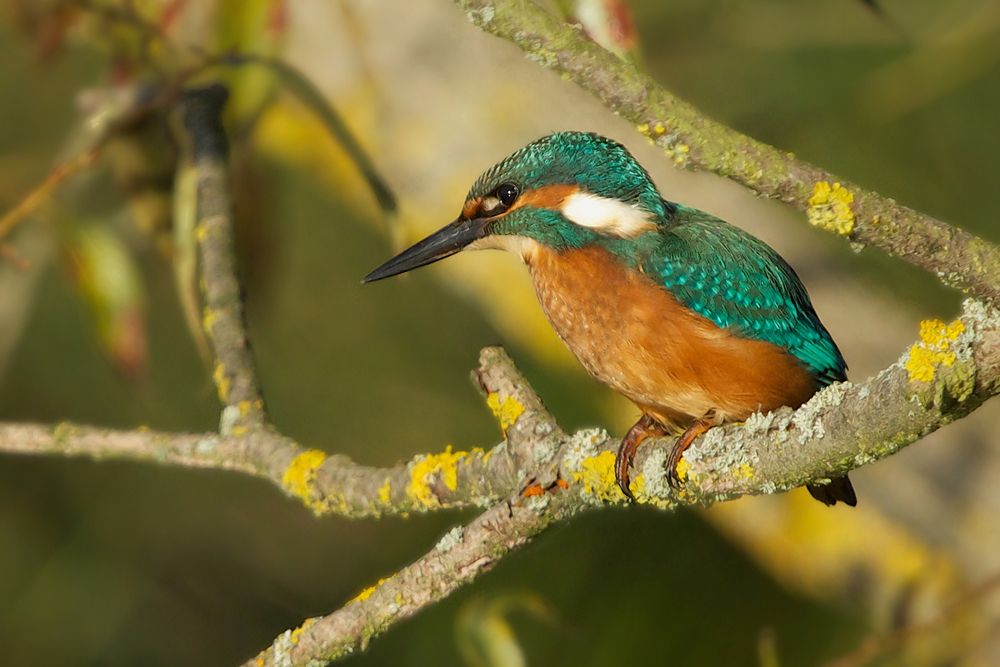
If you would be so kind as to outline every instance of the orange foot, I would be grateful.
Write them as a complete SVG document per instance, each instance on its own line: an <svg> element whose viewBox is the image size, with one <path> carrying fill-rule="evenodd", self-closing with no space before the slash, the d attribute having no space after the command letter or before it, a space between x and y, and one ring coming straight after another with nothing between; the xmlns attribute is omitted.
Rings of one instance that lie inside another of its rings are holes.
<svg viewBox="0 0 1000 667"><path fill-rule="evenodd" d="M643 414L641 418L632 426L623 439L616 456L615 469L616 481L625 496L634 503L635 499L629 488L629 470L638 448L647 438L665 435L668 431L656 419L647 414Z"/></svg>
<svg viewBox="0 0 1000 667"><path fill-rule="evenodd" d="M668 477L668 481L671 487L676 490L681 486L681 480L677 472L677 468L685 452L697 437L703 434L715 425L705 421L697 421L688 428L675 443L672 449L667 462Z"/></svg>

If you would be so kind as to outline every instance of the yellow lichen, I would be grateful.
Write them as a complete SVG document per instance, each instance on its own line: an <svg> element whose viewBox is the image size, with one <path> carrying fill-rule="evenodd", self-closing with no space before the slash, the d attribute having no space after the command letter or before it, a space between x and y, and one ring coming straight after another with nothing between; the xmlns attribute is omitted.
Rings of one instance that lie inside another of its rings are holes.
<svg viewBox="0 0 1000 667"><path fill-rule="evenodd" d="M629 489L638 502L642 502L645 493L646 481L644 474L641 473L629 482Z"/></svg>
<svg viewBox="0 0 1000 667"><path fill-rule="evenodd" d="M384 482L377 491L378 502L384 505L389 505L391 501L391 492L390 479L386 478Z"/></svg>
<svg viewBox="0 0 1000 667"><path fill-rule="evenodd" d="M650 127L648 123L642 123L635 126L638 132L644 135L648 135L650 131Z"/></svg>
<svg viewBox="0 0 1000 667"><path fill-rule="evenodd" d="M965 325L961 320L957 320L948 325L937 319L923 320L920 325L920 340L910 347L905 364L910 381L931 382L934 378L937 367L941 365L949 367L954 364L956 357L951 345L965 330Z"/></svg>
<svg viewBox="0 0 1000 667"><path fill-rule="evenodd" d="M213 373L213 378L217 388L219 398L224 403L228 403L228 396L230 387L230 383L223 365L217 362L215 365Z"/></svg>
<svg viewBox="0 0 1000 667"><path fill-rule="evenodd" d="M202 323L203 329L206 333L210 333L213 326L217 317L214 311L207 307L204 309Z"/></svg>
<svg viewBox="0 0 1000 667"><path fill-rule="evenodd" d="M487 405L499 422L501 428L504 432L515 423L518 418L524 413L525 408L517 399L512 396L507 396L501 400L498 394L492 392L487 395Z"/></svg>
<svg viewBox="0 0 1000 667"><path fill-rule="evenodd" d="M755 475L755 471L753 467L746 463L741 463L736 470L734 474L737 479L744 480L749 480L753 479Z"/></svg>
<svg viewBox="0 0 1000 667"><path fill-rule="evenodd" d="M387 578L380 578L377 583L362 590L359 594L349 601L349 603L354 602L361 602L367 600L375 592L377 588L381 586L392 577Z"/></svg>
<svg viewBox="0 0 1000 667"><path fill-rule="evenodd" d="M687 479L690 469L690 465L685 458L681 458L676 467L676 475L679 480L683 481Z"/></svg>
<svg viewBox="0 0 1000 667"><path fill-rule="evenodd" d="M435 507L439 505L439 501L431 488L435 476L440 475L440 479L449 490L453 491L457 489L458 470L457 463L468 456L468 452L462 451L452 451L450 444L442 454L429 454L418 458L413 464L411 470L411 479L406 493L420 504L426 507Z"/></svg>
<svg viewBox="0 0 1000 667"><path fill-rule="evenodd" d="M296 456L288 466L282 478L282 485L290 494L300 499L313 510L318 512L321 508L321 504L313 496L317 471L326 459L326 454L319 450L306 450Z"/></svg>
<svg viewBox="0 0 1000 667"><path fill-rule="evenodd" d="M609 451L603 451L597 455L585 458L580 463L579 468L572 473L573 479L578 482L582 482L585 493L601 500L614 502L623 500L624 497L617 485L615 473L615 454Z"/></svg>
<svg viewBox="0 0 1000 667"><path fill-rule="evenodd" d="M207 227L203 224L198 224L195 229L195 233L197 241L202 242L206 239L208 235L208 231Z"/></svg>
<svg viewBox="0 0 1000 667"><path fill-rule="evenodd" d="M825 181L819 181L814 186L812 195L808 201L807 214L810 224L847 237L852 233L855 223L855 216L851 206L854 200L853 194L838 182L831 184Z"/></svg>
<svg viewBox="0 0 1000 667"><path fill-rule="evenodd" d="M687 144L681 143L672 146L667 149L668 154L677 166L681 166L685 165L689 158L690 148Z"/></svg>
<svg viewBox="0 0 1000 667"><path fill-rule="evenodd" d="M297 628L293 629L290 634L290 640L293 645L295 645L299 643L301 636L310 626L316 622L316 618L310 618L303 622L303 624Z"/></svg>

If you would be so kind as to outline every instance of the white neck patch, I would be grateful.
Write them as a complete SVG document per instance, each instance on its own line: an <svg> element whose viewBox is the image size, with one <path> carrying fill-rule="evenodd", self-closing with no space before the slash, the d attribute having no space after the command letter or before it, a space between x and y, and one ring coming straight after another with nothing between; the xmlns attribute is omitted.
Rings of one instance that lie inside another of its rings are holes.
<svg viewBox="0 0 1000 667"><path fill-rule="evenodd" d="M650 219L650 215L640 209L624 203L616 199L602 197L591 193L575 192L562 201L561 212L566 218L579 225L605 234L622 238L632 238L656 229L656 224Z"/></svg>
<svg viewBox="0 0 1000 667"><path fill-rule="evenodd" d="M528 262L532 259L539 249L539 243L530 238L514 235L490 235L475 241L465 248L471 250L494 249L505 250L521 257L523 261Z"/></svg>

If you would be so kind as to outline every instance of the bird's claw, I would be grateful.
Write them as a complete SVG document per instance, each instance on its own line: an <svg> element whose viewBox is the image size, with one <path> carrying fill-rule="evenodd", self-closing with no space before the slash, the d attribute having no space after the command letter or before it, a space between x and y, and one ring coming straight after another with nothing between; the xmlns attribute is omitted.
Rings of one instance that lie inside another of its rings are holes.
<svg viewBox="0 0 1000 667"><path fill-rule="evenodd" d="M667 467L667 480L670 487L675 492L680 490L684 483L678 471L678 467L683 457L683 451L675 445L668 458Z"/></svg>
<svg viewBox="0 0 1000 667"><path fill-rule="evenodd" d="M630 481L629 470L638 445L633 445L627 438L619 448L616 456L615 467L615 475L617 484L623 493L630 502L635 502L635 498L629 487Z"/></svg>

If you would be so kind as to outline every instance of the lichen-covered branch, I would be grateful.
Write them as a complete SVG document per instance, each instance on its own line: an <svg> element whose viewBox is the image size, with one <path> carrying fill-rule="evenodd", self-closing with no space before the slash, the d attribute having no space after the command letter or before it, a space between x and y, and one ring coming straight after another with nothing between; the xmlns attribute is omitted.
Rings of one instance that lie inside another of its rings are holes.
<svg viewBox="0 0 1000 667"><path fill-rule="evenodd" d="M485 348L475 376L507 438L491 449L453 450L419 455L404 463L384 469L359 465L345 457L305 448L290 439L268 430L238 435L166 433L148 430L117 430L77 425L0 424L0 451L18 454L53 454L134 460L197 468L234 470L269 479L318 514L333 513L355 518L475 506L487 507L525 488L538 489L541 497L573 491L589 506L626 502L614 481L613 463L619 440L596 428L565 435L502 348ZM647 441L636 458L633 491L640 502L669 507L679 504L706 504L741 495L773 493L800 486L825 474L843 473L886 456L972 411L1000 391L1000 314L978 302L967 300L961 317L949 324L930 319L922 324L919 339L906 350L898 362L863 383L838 383L822 391L801 408L753 416L744 424L714 429L691 445L679 469L686 482L678 492L668 487L664 463L673 443L670 438Z"/></svg>
<svg viewBox="0 0 1000 667"><path fill-rule="evenodd" d="M534 2L519 0L455 0L475 25L496 36L512 41L531 59L570 78L657 143L678 166L709 171L739 182L762 196L779 199L805 211L812 224L862 244L872 245L937 275L943 282L1000 305L1000 248L980 238L833 175L824 170L709 119L691 105L677 98L629 62L624 61L587 38L579 28L569 25Z"/></svg>
<svg viewBox="0 0 1000 667"><path fill-rule="evenodd" d="M167 433L146 429L120 430L66 423L56 425L0 423L0 451L14 454L83 456L98 460L119 459L188 467L232 470L267 479L320 515L330 513L356 518L476 506L486 507L513 493L526 472L547 463L550 474L555 475L555 454L564 435L507 354L500 348L483 349L475 382L486 394L486 401L509 438L488 451L477 447L465 452L447 447L443 452L422 454L396 466L381 468L359 465L344 457L305 447L267 428L236 434L203 433Z"/></svg>
<svg viewBox="0 0 1000 667"><path fill-rule="evenodd" d="M193 467L235 470L271 480L318 513L333 512L354 517L477 505L491 508L464 528L455 528L427 555L359 595L336 612L284 633L251 664L306 664L334 659L364 648L372 637L465 584L548 526L589 508L626 503L614 480L614 454L620 442L598 428L565 435L502 349L485 348L475 378L508 438L492 449L422 455L393 468L370 468L315 450L308 450L265 428L241 436L173 434L144 431L116 431L63 424L53 427L25 424L0 424L0 451L28 454L54 453L151 461ZM1000 314L976 301L966 301L961 317L949 324L934 320L923 322L919 338L896 363L862 384L842 383L828 387L800 409L753 416L744 425L715 429L691 446L678 469L685 484L677 491L669 486L664 465L673 442L668 439L650 441L639 450L632 489L639 501L667 508L679 505L707 504L741 495L775 493L884 458L931 432L971 412L1000 390Z"/></svg>
<svg viewBox="0 0 1000 667"><path fill-rule="evenodd" d="M213 375L220 399L225 407L221 424L222 432L238 434L266 426L264 407L245 324L241 288L237 275L234 245L233 216L228 177L228 146L221 115L228 93L221 84L184 91L179 104L184 134L183 149L196 174L197 199L195 232L201 260L201 280L204 302L203 328L211 344L216 364Z"/></svg>
<svg viewBox="0 0 1000 667"><path fill-rule="evenodd" d="M395 623L411 616L427 606L445 597L489 570L510 552L523 545L555 521L580 509L566 499L550 503L515 496L492 507L466 526L455 527L443 536L433 549L415 562L364 590L340 609L324 617L310 619L298 628L283 632L265 651L245 663L246 667L268 667L322 664L365 649L370 640Z"/></svg>

